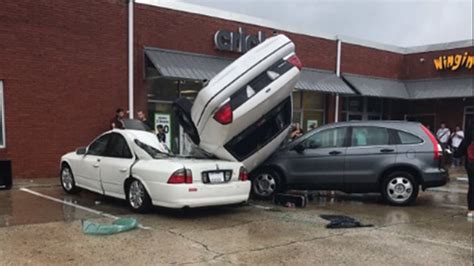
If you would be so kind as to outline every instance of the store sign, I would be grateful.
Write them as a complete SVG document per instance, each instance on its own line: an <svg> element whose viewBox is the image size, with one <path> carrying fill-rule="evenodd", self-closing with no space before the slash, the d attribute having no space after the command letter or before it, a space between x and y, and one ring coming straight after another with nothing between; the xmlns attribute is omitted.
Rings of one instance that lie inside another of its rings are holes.
<svg viewBox="0 0 474 266"><path fill-rule="evenodd" d="M159 125L160 126L162 127L162 131L165 135L165 140L164 142L169 149L171 149L171 119L169 114L159 113L155 113L155 129L158 134L160 133L158 129Z"/></svg>
<svg viewBox="0 0 474 266"><path fill-rule="evenodd" d="M246 33L245 29L239 27L238 32L233 32L223 29L216 32L214 36L214 42L216 49L223 51L229 51L241 53L244 53L256 46L262 42L266 39L265 33L260 31L255 35L250 35Z"/></svg>
<svg viewBox="0 0 474 266"><path fill-rule="evenodd" d="M463 54L450 55L444 56L440 56L436 58L433 60L436 70L450 70L454 71L459 69L463 67L467 69L471 69L473 67L474 61L474 56L468 54L470 53L466 52Z"/></svg>

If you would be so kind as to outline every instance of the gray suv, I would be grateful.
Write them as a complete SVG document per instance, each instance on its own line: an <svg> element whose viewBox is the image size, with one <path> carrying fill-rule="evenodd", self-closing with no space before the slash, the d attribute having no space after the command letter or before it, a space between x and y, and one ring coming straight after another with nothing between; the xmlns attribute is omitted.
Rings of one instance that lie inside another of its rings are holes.
<svg viewBox="0 0 474 266"><path fill-rule="evenodd" d="M283 147L251 174L253 195L259 198L266 199L271 198L274 193L290 189L338 190L349 193L359 193L380 192L387 202L394 205L408 205L416 200L420 185L423 190L429 187L443 186L447 183L448 177L447 171L442 164L442 149L438 142L431 132L419 123L400 121L368 121L364 122L350 122L336 123L323 126L309 132Z"/></svg>

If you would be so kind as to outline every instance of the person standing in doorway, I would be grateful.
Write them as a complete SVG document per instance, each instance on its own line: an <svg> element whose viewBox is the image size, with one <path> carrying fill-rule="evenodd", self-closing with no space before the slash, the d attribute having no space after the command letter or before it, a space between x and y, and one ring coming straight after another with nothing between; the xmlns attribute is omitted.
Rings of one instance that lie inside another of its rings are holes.
<svg viewBox="0 0 474 266"><path fill-rule="evenodd" d="M471 127L466 133L465 137L462 141L459 147L454 154L454 157L459 158L465 157L465 168L468 175L468 181L469 183L467 199L468 203L468 208L467 217L471 219L474 218L474 127Z"/></svg>
<svg viewBox="0 0 474 266"><path fill-rule="evenodd" d="M451 147L453 152L456 152L458 149L461 143L464 138L464 133L459 126L456 126L455 130L454 131L451 135ZM452 166L455 167L459 167L461 164L461 158L459 158L453 157L453 162Z"/></svg>
<svg viewBox="0 0 474 266"><path fill-rule="evenodd" d="M446 150L448 146L448 142L450 137L451 132L450 132L449 128L447 128L445 123L442 123L436 134L436 136L441 145L444 151L445 150Z"/></svg>
<svg viewBox="0 0 474 266"><path fill-rule="evenodd" d="M144 112L140 110L140 111L137 112L137 116L139 121L140 121L147 126L147 130L152 131L153 127L152 123L147 118Z"/></svg>
<svg viewBox="0 0 474 266"><path fill-rule="evenodd" d="M118 108L116 111L115 117L111 119L110 123L110 127L113 129L124 129L125 127L123 120L123 119L125 115L125 110L121 108Z"/></svg>

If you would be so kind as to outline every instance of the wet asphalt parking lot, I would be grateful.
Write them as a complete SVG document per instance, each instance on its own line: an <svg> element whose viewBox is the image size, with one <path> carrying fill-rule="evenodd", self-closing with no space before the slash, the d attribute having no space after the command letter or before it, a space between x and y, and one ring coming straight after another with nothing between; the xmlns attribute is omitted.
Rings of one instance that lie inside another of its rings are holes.
<svg viewBox="0 0 474 266"><path fill-rule="evenodd" d="M319 195L304 209L280 207L267 202L251 201L249 205L241 207L231 206L179 211L157 208L148 214L140 215L130 212L124 201L108 198L86 191L74 196L66 195L53 179L40 183L28 183L16 185L12 190L0 191L0 265L81 265L100 264L104 265L209 264L255 264L332 265L336 264L363 265L473 265L473 222L465 218L466 183L453 182L442 188L421 193L415 205L408 207L395 207L384 205L377 195L347 195L339 192L334 195ZM94 236L84 235L81 230L81 219L90 219L99 222L109 222L113 220L103 215L137 218L146 228L108 236ZM325 227L328 222L319 216L323 214L338 214L351 216L374 227L347 229L329 229ZM21 186L53 198L71 203L67 205L20 190ZM87 210L72 206L74 203L91 209Z"/></svg>

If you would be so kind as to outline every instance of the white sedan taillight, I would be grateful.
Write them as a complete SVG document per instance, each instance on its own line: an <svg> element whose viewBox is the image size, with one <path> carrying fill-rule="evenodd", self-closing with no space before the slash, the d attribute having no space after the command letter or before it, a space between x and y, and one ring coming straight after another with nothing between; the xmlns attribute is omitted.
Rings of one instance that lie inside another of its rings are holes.
<svg viewBox="0 0 474 266"><path fill-rule="evenodd" d="M220 123L224 125L229 124L232 122L233 118L232 108L230 102L228 102L221 107L219 109L214 115L214 119Z"/></svg>
<svg viewBox="0 0 474 266"><path fill-rule="evenodd" d="M168 180L167 184L192 184L193 182L192 173L190 169L186 169L184 168L176 171L172 174Z"/></svg>
<svg viewBox="0 0 474 266"><path fill-rule="evenodd" d="M248 173L245 167L241 167L239 173L239 180L242 181L247 181L248 179Z"/></svg>
<svg viewBox="0 0 474 266"><path fill-rule="evenodd" d="M295 66L300 70L302 69L303 65L301 61L297 56L298 55L294 55L287 59L288 62Z"/></svg>

